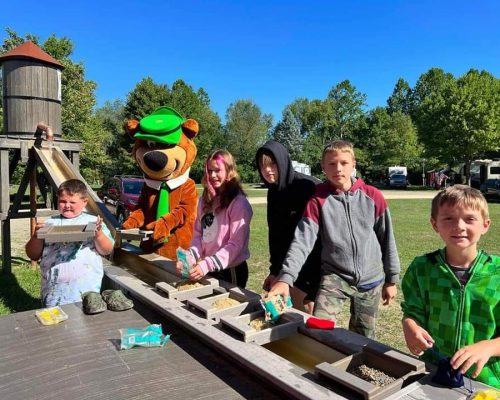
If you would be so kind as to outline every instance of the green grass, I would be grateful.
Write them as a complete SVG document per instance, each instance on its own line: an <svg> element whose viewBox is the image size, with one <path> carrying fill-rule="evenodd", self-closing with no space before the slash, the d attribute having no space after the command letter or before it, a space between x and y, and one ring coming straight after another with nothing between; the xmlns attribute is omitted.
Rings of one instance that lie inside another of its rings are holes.
<svg viewBox="0 0 500 400"><path fill-rule="evenodd" d="M393 221L397 245L402 267L402 275L414 257L444 246L441 241L429 224L430 200L404 200L388 200ZM38 271L31 269L29 264L20 264L13 266L13 275L0 274L0 315L4 315L14 312L32 309L40 307L39 295L40 291L40 276ZM250 249L251 256L249 261L250 273L248 288L258 293L262 292L261 285L268 273L269 261L266 215L266 205L253 205L254 214L251 224ZM401 315L400 304L402 297L399 289L397 299L390 306L381 306L377 329L378 340L406 352L404 341L401 329ZM490 203L490 216L493 222L488 233L482 238L479 247L492 254L500 254L500 203ZM344 311L336 326L347 327L348 315L347 303ZM26 259L24 254L14 254L14 256Z"/></svg>

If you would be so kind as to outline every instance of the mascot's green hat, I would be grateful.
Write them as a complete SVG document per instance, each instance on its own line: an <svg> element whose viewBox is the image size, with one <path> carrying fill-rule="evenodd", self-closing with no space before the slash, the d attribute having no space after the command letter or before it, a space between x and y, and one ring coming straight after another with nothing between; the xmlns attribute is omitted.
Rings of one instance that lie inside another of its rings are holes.
<svg viewBox="0 0 500 400"><path fill-rule="evenodd" d="M176 144L180 142L182 131L182 123L184 122L184 118L175 110L169 107L159 107L149 115L141 119L139 123L139 131L134 135L134 139L147 140L169 144Z"/></svg>

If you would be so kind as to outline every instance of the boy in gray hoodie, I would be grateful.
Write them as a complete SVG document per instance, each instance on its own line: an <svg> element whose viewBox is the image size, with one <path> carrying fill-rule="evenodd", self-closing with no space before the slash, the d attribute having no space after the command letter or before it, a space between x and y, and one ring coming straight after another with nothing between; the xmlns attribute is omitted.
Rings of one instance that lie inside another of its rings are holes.
<svg viewBox="0 0 500 400"><path fill-rule="evenodd" d="M287 296L305 260L312 249L319 235L322 244L321 261L321 271L322 275L319 292L316 298L314 316L335 321L342 308L344 300L351 299L351 315L349 323L349 329L370 338L375 338L375 323L381 298L386 306L397 294L396 284L399 280L400 265L388 206L381 192L377 189L352 176L356 163L352 143L339 139L327 145L322 154L321 166L328 180L318 185L315 194L308 202L302 218L297 226L293 240L285 258L282 269L269 293L270 296L278 294Z"/></svg>

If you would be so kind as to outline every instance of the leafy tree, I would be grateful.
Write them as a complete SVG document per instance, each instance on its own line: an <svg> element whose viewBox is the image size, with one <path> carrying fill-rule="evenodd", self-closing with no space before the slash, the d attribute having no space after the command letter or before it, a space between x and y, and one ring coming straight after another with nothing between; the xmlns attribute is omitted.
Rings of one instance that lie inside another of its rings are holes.
<svg viewBox="0 0 500 400"><path fill-rule="evenodd" d="M139 120L161 106L169 105L169 90L166 84L156 84L151 77L145 77L128 93L124 109L124 119L135 119Z"/></svg>
<svg viewBox="0 0 500 400"><path fill-rule="evenodd" d="M387 111L391 114L395 112L401 112L402 114L409 115L413 109L414 105L413 98L413 93L411 88L405 79L400 78L397 82L393 91L393 92L387 101Z"/></svg>
<svg viewBox="0 0 500 400"><path fill-rule="evenodd" d="M328 118L331 119L331 123L333 130L325 143L334 139L346 139L355 142L354 132L359 126L361 119L364 115L363 107L366 105L366 95L358 91L348 80L344 80L330 90L325 101L328 106Z"/></svg>
<svg viewBox="0 0 500 400"><path fill-rule="evenodd" d="M95 113L95 117L102 126L105 131L109 133L110 139L106 152L110 162L104 172L106 178L112 176L121 174L136 175L140 174L139 169L134 159L132 158L131 153L133 142L128 135L124 133L123 127L124 123L124 104L122 100L116 100L113 102L107 102L100 108L96 109Z"/></svg>
<svg viewBox="0 0 500 400"><path fill-rule="evenodd" d="M455 165L459 162L464 163L467 181L470 185L470 166L472 161L483 156L488 152L500 150L500 80L487 72L472 69L458 79L453 89L449 91L444 109L442 121L442 147L441 152L443 159L451 165Z"/></svg>
<svg viewBox="0 0 500 400"><path fill-rule="evenodd" d="M385 174L388 167L392 165L404 165L410 168L418 167L421 157L421 153L422 149L418 142L416 129L410 117L398 111L391 114L384 108L379 107L371 111L367 117L367 132L365 135L362 148L365 152L367 156L364 165L364 172L369 175L375 178Z"/></svg>
<svg viewBox="0 0 500 400"><path fill-rule="evenodd" d="M226 123L225 128L227 148L235 158L238 165L238 169L244 181L252 181L256 178L255 155L257 150L263 143L268 136L268 132L272 125L272 116L268 114L263 114L258 106L252 100L239 100L229 105L226 114Z"/></svg>
<svg viewBox="0 0 500 400"><path fill-rule="evenodd" d="M289 152L292 159L295 160L299 160L301 155L303 140L299 123L297 119L290 108L286 107L281 120L274 128L272 136L277 141L283 144Z"/></svg>
<svg viewBox="0 0 500 400"><path fill-rule="evenodd" d="M200 129L195 141L198 151L198 153L190 172L191 177L200 183L204 170L204 161L211 152L216 149L222 147L224 140L223 131L220 118L210 107L210 100L208 95L202 87L196 91L182 80L175 81L169 94L169 104L187 118L192 118L198 121Z"/></svg>
<svg viewBox="0 0 500 400"><path fill-rule="evenodd" d="M433 68L421 75L413 90L414 107L411 115L413 120L417 127L419 139L424 146L425 159L434 157L443 160L443 140L444 128L443 121L446 111L446 106L450 92L456 84L453 75L446 73L441 69Z"/></svg>

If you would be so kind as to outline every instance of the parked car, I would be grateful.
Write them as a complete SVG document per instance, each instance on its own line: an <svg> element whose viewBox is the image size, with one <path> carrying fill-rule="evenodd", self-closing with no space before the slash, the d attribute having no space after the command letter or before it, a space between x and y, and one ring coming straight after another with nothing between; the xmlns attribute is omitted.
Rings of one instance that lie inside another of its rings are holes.
<svg viewBox="0 0 500 400"><path fill-rule="evenodd" d="M98 191L98 195L111 213L115 215L120 225L127 219L131 211L135 210L137 206L139 197L144 180L141 176L118 175L113 177L106 181Z"/></svg>
<svg viewBox="0 0 500 400"><path fill-rule="evenodd" d="M408 185L407 176L402 174L394 174L390 176L389 181L389 186L392 187L406 188Z"/></svg>

